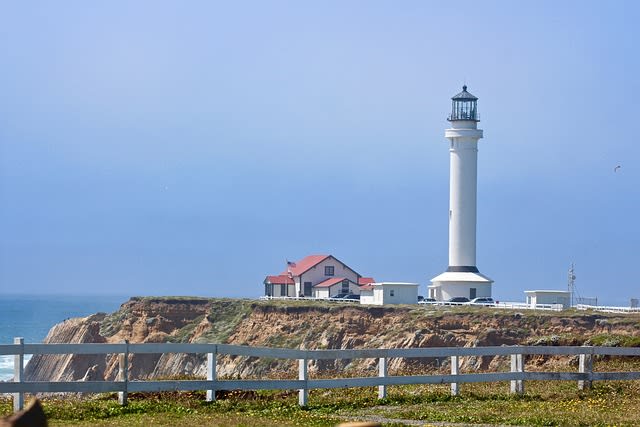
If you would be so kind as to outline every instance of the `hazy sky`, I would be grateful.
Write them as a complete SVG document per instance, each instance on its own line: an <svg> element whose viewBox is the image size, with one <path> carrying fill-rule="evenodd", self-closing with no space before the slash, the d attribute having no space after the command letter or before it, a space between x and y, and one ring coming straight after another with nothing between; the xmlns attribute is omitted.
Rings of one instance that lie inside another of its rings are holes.
<svg viewBox="0 0 640 427"><path fill-rule="evenodd" d="M525 289L566 289L568 266L575 262L579 294L598 297L601 303L626 304L640 293L636 267L640 264L639 185L640 54L640 3L633 1L484 1L276 1L153 1L100 1L0 2L0 293L36 293L229 296L254 297L263 294L263 276L283 271L285 261L316 253L333 254L360 273L384 280L419 282L424 286L448 264L448 148L444 135L452 97L465 82L477 97L485 138L480 142L478 188L478 268L494 280L494 297L500 300L524 300Z"/></svg>

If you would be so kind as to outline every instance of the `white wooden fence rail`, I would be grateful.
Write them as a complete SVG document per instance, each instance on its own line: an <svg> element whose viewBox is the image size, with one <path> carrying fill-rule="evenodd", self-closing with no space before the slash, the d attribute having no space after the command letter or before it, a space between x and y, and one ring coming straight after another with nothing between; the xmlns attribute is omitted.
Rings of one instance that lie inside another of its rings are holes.
<svg viewBox="0 0 640 427"><path fill-rule="evenodd" d="M385 398L389 385L430 384L451 384L451 394L458 395L460 383L510 381L511 393L524 393L524 380L560 380L577 381L580 389L588 388L593 380L640 380L640 372L592 372L592 356L599 355L640 357L640 348L558 346L554 347L526 346L475 347L471 348L447 347L389 349L319 350L284 349L215 344L148 343L136 344L125 342L118 344L25 344L22 338L16 338L13 344L0 345L0 355L14 355L14 382L0 382L0 393L13 393L14 410L21 410L24 404L24 393L69 392L118 392L120 404L127 404L127 392L207 390L207 401L215 400L215 390L266 390L299 389L299 405L308 405L308 390L353 387L378 387L378 397ZM119 373L116 381L83 381L63 382L41 381L24 381L24 354L41 355L72 354L119 354ZM159 354L170 353L207 354L207 380L130 381L128 377L128 354ZM220 380L216 374L216 357L222 355L276 358L298 360L298 380ZM378 359L378 376L372 377L320 379L309 379L307 367L310 360L333 359L352 359L369 358ZM451 358L451 375L428 375L388 376L387 365L390 358L447 358ZM524 362L525 355L538 355L579 356L579 372L526 372ZM465 356L509 356L511 360L511 370L507 372L459 373L460 358Z"/></svg>

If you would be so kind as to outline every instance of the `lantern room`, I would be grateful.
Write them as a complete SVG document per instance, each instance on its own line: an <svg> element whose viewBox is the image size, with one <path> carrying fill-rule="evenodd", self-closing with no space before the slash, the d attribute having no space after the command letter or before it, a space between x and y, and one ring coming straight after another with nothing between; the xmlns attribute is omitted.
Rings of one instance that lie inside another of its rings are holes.
<svg viewBox="0 0 640 427"><path fill-rule="evenodd" d="M466 91L468 86L464 85L463 87L463 91L452 97L452 110L450 115L448 118L449 121L473 121L478 122L479 120L477 110L477 102L478 98Z"/></svg>

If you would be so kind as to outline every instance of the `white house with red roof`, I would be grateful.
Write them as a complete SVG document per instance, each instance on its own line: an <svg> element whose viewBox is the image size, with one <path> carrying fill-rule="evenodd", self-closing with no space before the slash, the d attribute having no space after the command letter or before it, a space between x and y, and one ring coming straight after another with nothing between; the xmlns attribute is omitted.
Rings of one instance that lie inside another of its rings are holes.
<svg viewBox="0 0 640 427"><path fill-rule="evenodd" d="M277 297L282 296L300 296L322 298L327 298L340 293L347 293L360 294L360 286L376 281L372 278L365 278L332 255L310 255L297 262L287 262L287 269L278 275L266 276L264 283L265 295Z"/></svg>

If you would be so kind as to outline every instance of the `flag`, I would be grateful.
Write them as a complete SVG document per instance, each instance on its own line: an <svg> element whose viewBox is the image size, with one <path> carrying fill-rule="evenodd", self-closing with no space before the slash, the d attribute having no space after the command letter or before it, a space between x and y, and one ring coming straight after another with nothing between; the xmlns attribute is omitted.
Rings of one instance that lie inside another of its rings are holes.
<svg viewBox="0 0 640 427"><path fill-rule="evenodd" d="M287 271L289 278L293 278L293 274L291 269L296 267L296 263L291 261L286 260L287 266Z"/></svg>

